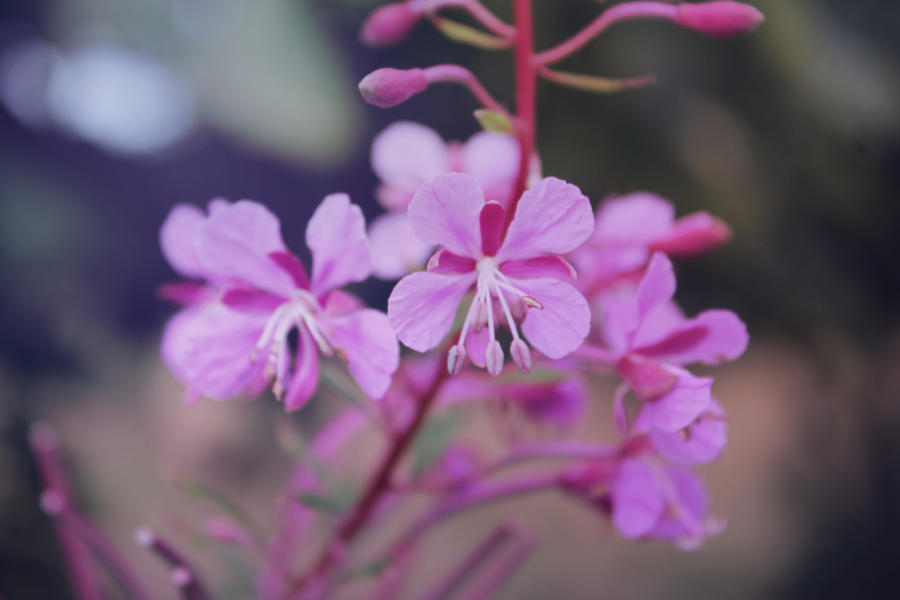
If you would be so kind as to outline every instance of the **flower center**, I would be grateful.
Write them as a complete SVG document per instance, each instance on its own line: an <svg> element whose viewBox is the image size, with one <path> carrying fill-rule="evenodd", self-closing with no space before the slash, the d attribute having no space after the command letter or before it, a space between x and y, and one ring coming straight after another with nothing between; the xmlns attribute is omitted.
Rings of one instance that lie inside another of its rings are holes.
<svg viewBox="0 0 900 600"><path fill-rule="evenodd" d="M276 396L280 398L283 393L289 369L290 357L287 340L290 331L296 328L301 339L299 344L301 348L309 346L309 341L314 341L322 353L329 356L333 353L333 348L327 339L317 318L322 309L317 299L309 291L297 289L291 297L271 314L251 356L251 362L256 362L260 352L269 352L263 376L268 380L274 379L273 390Z"/></svg>

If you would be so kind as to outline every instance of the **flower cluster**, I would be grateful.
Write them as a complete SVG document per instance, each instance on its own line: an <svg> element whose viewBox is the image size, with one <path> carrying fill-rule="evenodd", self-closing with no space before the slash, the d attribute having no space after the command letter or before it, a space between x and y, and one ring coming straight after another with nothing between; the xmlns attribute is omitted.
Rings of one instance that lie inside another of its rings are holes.
<svg viewBox="0 0 900 600"><path fill-rule="evenodd" d="M749 344L745 324L730 310L708 310L688 318L674 301L676 280L672 261L711 251L730 238L727 224L703 212L677 218L671 202L645 192L607 199L595 210L577 185L542 175L537 150L537 79L604 94L649 84L652 78L613 79L555 71L550 66L571 55L614 24L635 19L660 19L715 37L747 32L763 20L756 8L729 0L694 3L635 1L611 5L573 37L539 53L534 46L531 0L513 0L515 24L502 21L476 0L410 0L382 5L363 25L361 40L376 46L398 43L424 18L453 40L488 49L514 48L516 112L509 112L464 66L442 65L405 70L380 68L360 81L362 98L379 107L395 106L438 82L464 85L480 105L475 116L486 129L464 143L446 143L426 126L398 121L376 136L371 164L381 183L373 195L387 212L366 227L362 212L343 193L325 197L306 226L306 243L313 259L310 272L284 245L278 219L259 202L212 200L206 209L176 205L162 226L160 241L165 258L185 280L163 287L163 296L183 306L167 324L162 341L162 358L187 389L188 401L255 396L270 387L288 411L302 408L317 392L321 357L339 356L356 386L374 401L340 410L312 439L287 480L276 526L268 538L221 514L206 525L208 536L243 547L257 564L257 597L267 600L311 600L333 596L339 585L363 577L374 577L374 598L398 597L418 540L435 525L472 507L550 488L598 512L626 538L666 540L693 549L723 526L710 516L704 483L693 469L716 459L727 444L726 413L714 396L714 377L689 370L736 360ZM538 541L500 525L426 596L439 598L467 583L475 568L494 562L484 580L501 585ZM350 508L331 490L347 442L372 426L386 437L386 451ZM185 598L208 597L189 564L154 532L142 529L137 540L167 561ZM350 546L373 524L408 513L411 519L389 519L403 530L378 554L375 566L359 563ZM46 511L84 531L89 527L71 505L55 463L47 468ZM396 282L383 314L340 288L373 275ZM301 576L296 569L301 547L312 547L310 525L322 509L341 518ZM616 424L618 439L599 441L582 433L597 405ZM486 415L494 443L481 445L457 427L460 415ZM104 544L111 568L135 598L148 597ZM466 11L484 30L452 21L438 13L446 7ZM509 467L531 461L536 465L525 477L495 477ZM408 492L431 495L425 511L404 502ZM40 434L33 445L45 459L52 444ZM611 398L598 392L605 377L618 386ZM471 597L491 597L494 588L480 587ZM355 393L349 378L337 389ZM411 350L400 360L400 342Z"/></svg>

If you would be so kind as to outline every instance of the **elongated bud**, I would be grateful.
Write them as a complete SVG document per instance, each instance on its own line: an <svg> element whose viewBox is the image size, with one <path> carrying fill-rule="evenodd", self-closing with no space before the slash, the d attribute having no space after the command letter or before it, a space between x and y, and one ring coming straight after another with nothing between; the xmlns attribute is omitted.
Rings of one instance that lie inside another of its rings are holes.
<svg viewBox="0 0 900 600"><path fill-rule="evenodd" d="M410 32L421 20L421 12L414 10L407 2L396 2L381 7L372 12L363 24L360 35L361 40L366 44L372 46L386 46L398 43L407 37Z"/></svg>
<svg viewBox="0 0 900 600"><path fill-rule="evenodd" d="M515 339L510 346L510 353L515 363L522 372L527 373L531 371L532 362L530 350L526 343L521 339Z"/></svg>
<svg viewBox="0 0 900 600"><path fill-rule="evenodd" d="M764 20L764 14L752 6L731 0L718 0L696 4L678 4L675 22L682 26L696 30L707 35L718 37L729 37L750 32Z"/></svg>
<svg viewBox="0 0 900 600"><path fill-rule="evenodd" d="M412 96L426 89L428 83L423 70L417 68L405 70L390 68L381 68L369 74L360 81L359 89L366 102L382 108L392 107L401 104Z"/></svg>
<svg viewBox="0 0 900 600"><path fill-rule="evenodd" d="M494 376L499 375L502 370L504 360L504 356L502 348L499 342L495 339L489 343L486 350L485 361L486 367L489 373Z"/></svg>
<svg viewBox="0 0 900 600"><path fill-rule="evenodd" d="M447 364L448 373L452 375L458 375L461 371L465 363L466 357L466 353L465 349L461 344L457 344L450 349L448 353Z"/></svg>

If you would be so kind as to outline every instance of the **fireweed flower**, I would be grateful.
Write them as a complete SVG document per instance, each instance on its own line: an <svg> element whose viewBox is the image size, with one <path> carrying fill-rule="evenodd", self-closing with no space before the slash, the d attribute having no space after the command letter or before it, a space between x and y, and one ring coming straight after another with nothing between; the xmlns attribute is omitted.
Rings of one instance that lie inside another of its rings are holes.
<svg viewBox="0 0 900 600"><path fill-rule="evenodd" d="M384 279L397 279L424 264L431 250L431 246L418 239L412 231L406 212L407 206L420 186L437 175L453 172L468 173L477 179L487 198L507 204L518 169L519 149L516 140L510 135L483 131L475 134L465 143L452 142L446 143L435 131L421 124L401 121L394 123L378 134L373 142L371 154L372 167L381 182L376 192L376 199L389 212L373 221L369 232L373 255L373 274Z"/></svg>
<svg viewBox="0 0 900 600"><path fill-rule="evenodd" d="M657 252L653 256L644 276L633 293L609 294L602 299L602 329L616 369L644 404L643 410L653 427L673 433L689 425L710 407L712 378L695 376L682 367L687 364L698 363L713 365L736 359L746 350L748 339L745 325L733 312L725 310L707 310L690 319L685 318L672 301L676 287L672 264L664 254Z"/></svg>
<svg viewBox="0 0 900 600"><path fill-rule="evenodd" d="M317 388L319 353L343 357L359 386L372 398L382 397L398 364L398 344L384 313L365 308L358 299L335 288L367 278L372 268L362 212L342 193L326 197L310 219L305 238L314 260L311 279L298 259L287 251L281 238L279 220L261 204L247 200L214 206L208 217L188 208L180 208L175 225L164 226L164 248L174 267L183 274L205 281L215 293L177 313L166 327L161 353L175 375L197 394L220 399L259 392L269 382L290 411L301 407ZM292 367L290 332L296 331L297 345Z"/></svg>
<svg viewBox="0 0 900 600"><path fill-rule="evenodd" d="M723 221L701 211L676 219L672 203L648 192L638 192L604 201L597 210L594 231L589 239L571 258L579 273L578 288L588 294L603 290L628 277L638 276L654 251L660 251L674 258L688 258L711 250L725 243L731 236L730 228Z"/></svg>
<svg viewBox="0 0 900 600"><path fill-rule="evenodd" d="M523 194L504 238L505 208L498 202L486 201L476 179L466 174L439 175L421 187L410 204L408 212L414 233L423 241L441 248L428 261L427 271L406 276L396 285L388 301L388 317L401 342L420 353L435 347L449 331L462 298L474 286L475 293L456 344L448 354L448 371L459 373L467 356L495 376L502 370L504 353L495 335L499 323L505 323L513 337L509 351L518 367L527 372L532 367L529 346L520 338L516 323L521 322L522 333L531 345L549 358L561 358L579 347L590 330L590 313L586 300L572 285L576 271L559 255L571 252L586 240L593 229L593 217L589 201L577 187L555 178L546 178Z"/></svg>

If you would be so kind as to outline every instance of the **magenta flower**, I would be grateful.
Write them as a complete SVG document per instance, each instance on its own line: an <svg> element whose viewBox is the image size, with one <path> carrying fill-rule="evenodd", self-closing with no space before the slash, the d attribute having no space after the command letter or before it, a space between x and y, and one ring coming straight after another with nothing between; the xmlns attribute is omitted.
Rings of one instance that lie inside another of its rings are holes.
<svg viewBox="0 0 900 600"><path fill-rule="evenodd" d="M530 347L520 338L516 323L521 322L522 334L534 348L551 358L561 358L579 347L590 329L590 313L586 300L572 285L576 271L558 255L574 251L593 231L593 217L588 199L575 186L555 178L546 178L523 194L504 238L505 209L497 201L486 201L476 179L466 174L449 174L436 177L419 190L408 207L412 228L421 240L441 248L429 259L427 271L405 276L394 289L388 303L388 318L401 342L422 353L434 347L448 334L462 298L474 285L475 295L463 324L458 343L449 351L448 368L453 373L460 372L467 353L478 366L484 365L493 375L499 374L505 360L495 331L504 322L513 336L510 353L521 370L528 371L531 365Z"/></svg>
<svg viewBox="0 0 900 600"><path fill-rule="evenodd" d="M695 549L707 538L720 532L724 525L708 516L708 499L704 483L698 476L688 470L663 464L653 460L628 459L620 464L610 490L613 523L622 535L631 539L655 539L672 541L684 549Z"/></svg>
<svg viewBox="0 0 900 600"><path fill-rule="evenodd" d="M190 207L176 207L163 227L162 239L164 252L179 273L205 281L209 293L174 316L166 327L161 353L175 375L195 393L220 399L258 393L271 381L277 397L283 396L287 410L301 408L317 388L319 353L329 356L336 353L345 360L354 379L371 398L382 397L398 364L400 349L384 313L365 308L358 299L335 288L367 278L372 268L362 213L343 193L326 197L309 221L305 237L314 259L311 280L299 260L287 251L281 238L279 220L261 204L245 200L229 205L222 203L212 206L208 218ZM291 365L290 332L297 331L297 349Z"/></svg>
<svg viewBox="0 0 900 600"><path fill-rule="evenodd" d="M733 312L725 310L708 310L691 319L685 318L671 301L677 286L671 262L663 253L657 252L653 256L645 274L635 292L624 296L611 294L603 298L603 332L618 371L638 397L645 401L646 418L658 429L673 432L688 426L710 406L712 378L695 376L681 366L697 362L712 365L736 359L747 349L748 337L745 325Z"/></svg>
<svg viewBox="0 0 900 600"><path fill-rule="evenodd" d="M579 272L579 288L587 293L603 290L625 277L634 276L646 265L654 251L661 251L672 257L686 258L709 251L725 243L731 236L730 228L722 221L704 212L695 213L676 219L672 203L648 192L638 192L604 201L597 210L595 228L591 238L571 257Z"/></svg>
<svg viewBox="0 0 900 600"><path fill-rule="evenodd" d="M727 423L724 411L715 399L711 399L708 408L687 427L677 432L664 431L651 426L646 415L640 415L634 425L635 434L646 433L656 451L667 460L677 464L689 466L709 463L717 459L727 444Z"/></svg>
<svg viewBox="0 0 900 600"><path fill-rule="evenodd" d="M373 142L371 155L372 167L381 182L375 196L388 213L377 218L371 225L369 232L373 255L373 274L384 279L397 279L422 266L433 248L413 234L406 212L407 206L420 186L437 175L453 172L468 173L477 179L488 198L507 205L517 171L519 154L518 144L512 136L484 131L475 134L464 144L454 142L446 143L435 131L421 124L410 122L395 122L377 135Z"/></svg>

